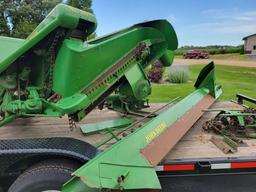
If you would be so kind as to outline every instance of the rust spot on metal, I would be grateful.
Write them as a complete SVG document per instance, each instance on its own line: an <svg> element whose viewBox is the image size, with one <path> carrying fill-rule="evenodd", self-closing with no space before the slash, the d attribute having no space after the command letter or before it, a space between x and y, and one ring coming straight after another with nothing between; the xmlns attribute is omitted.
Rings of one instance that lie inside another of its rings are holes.
<svg viewBox="0 0 256 192"><path fill-rule="evenodd" d="M152 142L143 149L142 148L141 152L149 162L152 166L156 166L175 145L185 134L192 126L203 114L203 110L210 107L214 102L215 100L212 96L208 95L207 95L200 101L190 110L162 133L159 137L155 138Z"/></svg>

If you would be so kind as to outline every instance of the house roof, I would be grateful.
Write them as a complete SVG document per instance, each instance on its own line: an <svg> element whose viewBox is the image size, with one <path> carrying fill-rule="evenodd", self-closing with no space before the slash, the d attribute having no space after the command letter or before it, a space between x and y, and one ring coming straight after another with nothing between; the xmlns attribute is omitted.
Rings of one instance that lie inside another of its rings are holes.
<svg viewBox="0 0 256 192"><path fill-rule="evenodd" d="M245 40L250 37L255 36L256 36L256 32L255 34L250 35L243 38L242 40Z"/></svg>

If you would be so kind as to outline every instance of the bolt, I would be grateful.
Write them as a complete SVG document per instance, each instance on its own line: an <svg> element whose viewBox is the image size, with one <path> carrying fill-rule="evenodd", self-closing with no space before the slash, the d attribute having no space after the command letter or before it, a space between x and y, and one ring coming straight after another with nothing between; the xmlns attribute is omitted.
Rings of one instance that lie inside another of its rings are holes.
<svg viewBox="0 0 256 192"><path fill-rule="evenodd" d="M123 183L125 179L125 176L122 175L118 177L117 182L119 183Z"/></svg>

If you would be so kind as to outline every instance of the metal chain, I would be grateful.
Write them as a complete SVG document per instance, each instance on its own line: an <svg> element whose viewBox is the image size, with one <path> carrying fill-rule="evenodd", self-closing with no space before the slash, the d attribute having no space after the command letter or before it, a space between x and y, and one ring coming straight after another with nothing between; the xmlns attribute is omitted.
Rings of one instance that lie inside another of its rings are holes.
<svg viewBox="0 0 256 192"><path fill-rule="evenodd" d="M72 131L77 127L75 122L72 116L68 116L68 120L70 131Z"/></svg>
<svg viewBox="0 0 256 192"><path fill-rule="evenodd" d="M53 78L54 66L56 58L55 58L56 56L55 49L60 37L62 36L62 35L61 31L57 31L52 42L52 43L49 48L50 58L50 66L49 70L48 85L47 87L50 88L52 88L53 84ZM75 122L72 116L68 116L68 120L70 131L72 131L77 127Z"/></svg>
<svg viewBox="0 0 256 192"><path fill-rule="evenodd" d="M52 88L53 84L53 76L54 66L56 58L55 58L56 56L55 49L60 37L61 37L61 35L60 31L57 31L52 42L52 43L49 48L50 58L50 64L49 73L48 86L46 87L51 88Z"/></svg>

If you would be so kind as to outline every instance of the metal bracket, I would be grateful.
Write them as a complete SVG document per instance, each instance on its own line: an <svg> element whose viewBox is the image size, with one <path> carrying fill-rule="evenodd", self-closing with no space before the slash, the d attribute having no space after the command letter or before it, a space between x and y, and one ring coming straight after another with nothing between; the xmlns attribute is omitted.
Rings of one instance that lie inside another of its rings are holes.
<svg viewBox="0 0 256 192"><path fill-rule="evenodd" d="M237 150L237 148L230 147L232 146L230 145L222 139L220 138L218 138L214 136L212 136L210 140L214 145L215 145L226 154L229 153L235 153Z"/></svg>
<svg viewBox="0 0 256 192"><path fill-rule="evenodd" d="M80 126L81 131L85 134L89 134L102 132L105 131L109 132L109 130L115 130L113 129L123 128L128 126L132 124L133 122L133 120L125 117L121 117L123 118L118 118L110 120L99 122L98 123L84 124Z"/></svg>

